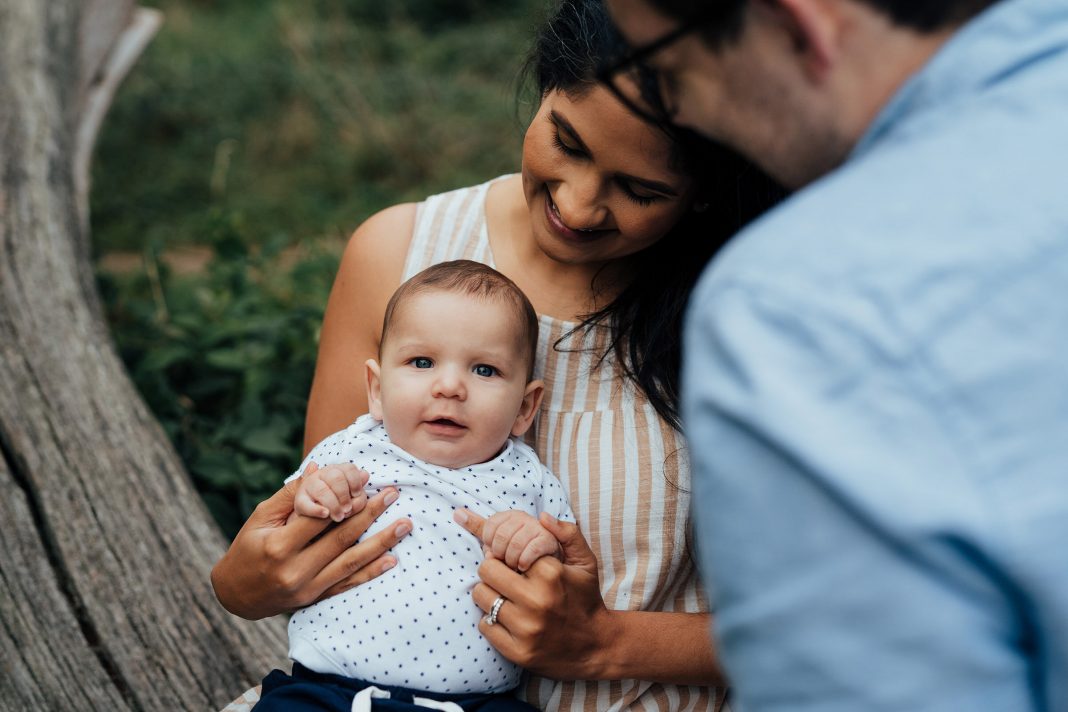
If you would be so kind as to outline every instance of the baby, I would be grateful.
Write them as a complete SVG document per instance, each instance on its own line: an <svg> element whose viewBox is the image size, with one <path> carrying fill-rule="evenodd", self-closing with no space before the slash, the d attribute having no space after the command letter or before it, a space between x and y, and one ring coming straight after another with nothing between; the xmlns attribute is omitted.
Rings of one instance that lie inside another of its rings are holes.
<svg viewBox="0 0 1068 712"><path fill-rule="evenodd" d="M368 493L395 484L402 495L392 510L413 520L413 531L394 549L399 564L387 574L295 613L289 624L293 676L275 670L265 680L259 709L370 709L370 698L391 697L389 710L402 700L437 709L528 710L533 708L502 694L518 685L521 671L490 646L477 629L481 613L470 597L484 553L478 541L451 520L454 509L467 508L490 519L487 526L507 534L501 558L522 572L541 556L558 554L559 544L536 520L540 511L574 522L562 485L539 461L531 448L518 439L533 424L544 386L532 377L538 330L537 318L527 298L508 278L480 263L462 260L432 266L403 283L387 304L378 359L365 362L370 413L316 445L297 472L305 472L294 504L299 515L339 519L363 507ZM375 523L364 536L372 535L388 523Z"/></svg>

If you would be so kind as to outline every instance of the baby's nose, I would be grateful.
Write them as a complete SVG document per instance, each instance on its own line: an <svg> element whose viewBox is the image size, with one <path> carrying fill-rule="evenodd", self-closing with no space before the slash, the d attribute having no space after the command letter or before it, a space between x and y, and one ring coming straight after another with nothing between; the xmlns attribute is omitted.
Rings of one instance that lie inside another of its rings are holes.
<svg viewBox="0 0 1068 712"><path fill-rule="evenodd" d="M463 398L466 396L466 389L461 375L454 369L441 369L435 379L433 386L433 395L436 397Z"/></svg>

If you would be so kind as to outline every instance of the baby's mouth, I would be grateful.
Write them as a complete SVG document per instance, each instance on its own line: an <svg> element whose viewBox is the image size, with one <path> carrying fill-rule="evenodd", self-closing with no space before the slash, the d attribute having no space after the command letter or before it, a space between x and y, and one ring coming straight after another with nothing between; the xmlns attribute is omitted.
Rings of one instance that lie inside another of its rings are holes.
<svg viewBox="0 0 1068 712"><path fill-rule="evenodd" d="M429 424L447 427L458 428L464 428L465 426L455 421L448 418L439 418L427 421Z"/></svg>

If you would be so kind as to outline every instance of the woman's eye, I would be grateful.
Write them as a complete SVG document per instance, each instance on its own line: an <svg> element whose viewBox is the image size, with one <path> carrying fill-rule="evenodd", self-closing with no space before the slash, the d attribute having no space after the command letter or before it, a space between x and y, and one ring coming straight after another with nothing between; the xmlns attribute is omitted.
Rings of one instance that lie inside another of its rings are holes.
<svg viewBox="0 0 1068 712"><path fill-rule="evenodd" d="M646 194L637 192L631 185L623 182L622 186L624 193L629 200L641 206L647 206L662 198L658 195Z"/></svg>
<svg viewBox="0 0 1068 712"><path fill-rule="evenodd" d="M498 373L497 369L491 366L483 364L481 364L474 367L474 373L479 376L486 377L490 377L495 375Z"/></svg>
<svg viewBox="0 0 1068 712"><path fill-rule="evenodd" d="M430 358L422 357L417 357L412 359L410 363L416 368L423 369L427 369L432 367L433 363Z"/></svg>
<svg viewBox="0 0 1068 712"><path fill-rule="evenodd" d="M567 145L562 139L558 130L554 130L553 135L553 145L565 154L572 157L581 157L585 155L581 149Z"/></svg>

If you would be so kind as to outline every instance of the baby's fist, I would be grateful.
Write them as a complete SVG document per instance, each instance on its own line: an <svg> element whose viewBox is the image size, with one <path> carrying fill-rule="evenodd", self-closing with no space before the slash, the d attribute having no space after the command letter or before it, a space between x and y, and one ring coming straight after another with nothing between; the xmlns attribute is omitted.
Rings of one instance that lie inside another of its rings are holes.
<svg viewBox="0 0 1068 712"><path fill-rule="evenodd" d="M488 518L483 530L483 542L487 551L487 555L502 560L511 568L524 572L539 558L550 555L559 556L560 546L555 537L539 523L535 517L520 511L510 510L497 513Z"/></svg>
<svg viewBox="0 0 1068 712"><path fill-rule="evenodd" d="M362 510L366 504L367 498L364 488L368 480L368 474L350 463L326 466L303 476L294 501L295 511L301 515L318 518L330 518L336 522Z"/></svg>

